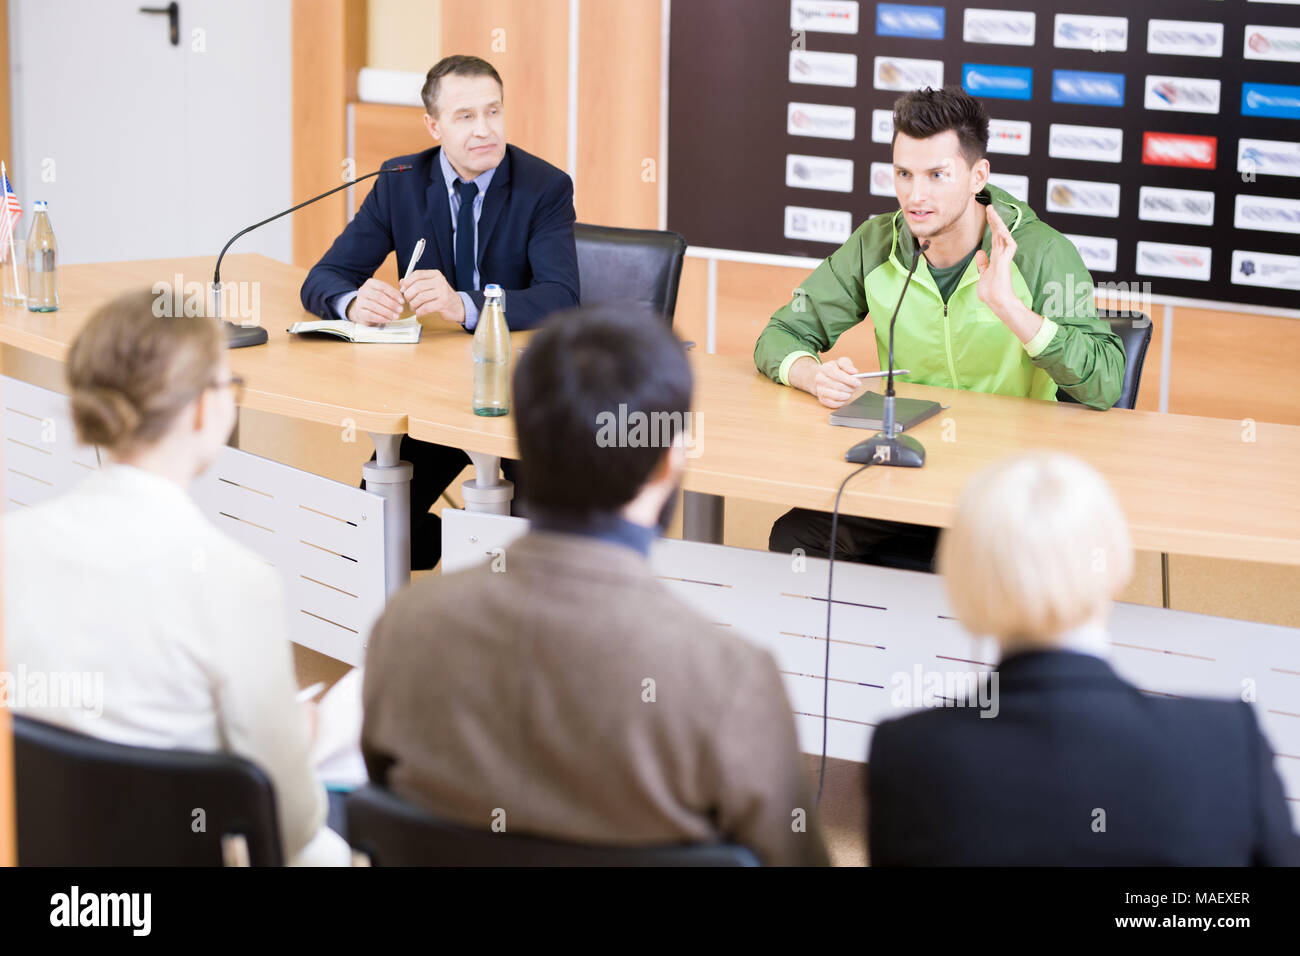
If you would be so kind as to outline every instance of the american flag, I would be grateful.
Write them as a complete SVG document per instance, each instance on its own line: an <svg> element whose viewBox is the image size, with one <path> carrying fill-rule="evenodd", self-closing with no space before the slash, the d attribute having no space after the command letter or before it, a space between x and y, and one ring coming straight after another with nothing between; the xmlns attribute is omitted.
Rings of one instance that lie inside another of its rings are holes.
<svg viewBox="0 0 1300 956"><path fill-rule="evenodd" d="M3 209L0 209L0 261L4 261L7 257L10 246L10 238L22 213L22 209L5 170L0 165L0 181L3 187Z"/></svg>

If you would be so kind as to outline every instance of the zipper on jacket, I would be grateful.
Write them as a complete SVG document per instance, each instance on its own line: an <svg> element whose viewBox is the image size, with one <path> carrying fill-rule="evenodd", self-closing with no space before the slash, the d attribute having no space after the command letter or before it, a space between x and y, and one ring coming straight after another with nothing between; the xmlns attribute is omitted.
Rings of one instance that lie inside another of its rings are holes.
<svg viewBox="0 0 1300 956"><path fill-rule="evenodd" d="M945 302L943 306L943 325L947 363L952 382L952 386L955 390L961 387L956 372L951 345L951 341L950 326L948 312L948 303Z"/></svg>

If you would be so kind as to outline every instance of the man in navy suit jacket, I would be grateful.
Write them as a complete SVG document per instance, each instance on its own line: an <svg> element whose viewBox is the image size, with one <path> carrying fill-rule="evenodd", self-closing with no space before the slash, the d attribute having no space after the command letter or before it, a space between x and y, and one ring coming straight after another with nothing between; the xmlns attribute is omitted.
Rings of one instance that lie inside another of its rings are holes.
<svg viewBox="0 0 1300 956"><path fill-rule="evenodd" d="M1270 747L1248 702L1148 696L1119 677L1106 660L1112 645L1107 623L1113 601L1132 577L1133 549L1124 514L1104 479L1087 464L1063 454L1028 455L992 466L972 479L963 492L951 527L940 539L939 562L953 612L971 634L996 637L1003 658L996 674L977 673L976 694L953 688L953 703L880 723L871 742L868 773L868 839L871 865L1297 865L1300 849ZM898 706L917 706L916 695L900 671L890 697ZM1124 637L1145 646L1158 639L1150 634Z"/></svg>
<svg viewBox="0 0 1300 956"><path fill-rule="evenodd" d="M505 141L503 87L495 68L475 56L445 57L429 71L422 93L426 109L425 126L441 146L390 161L384 166L411 165L412 170L382 174L350 223L308 275L301 289L302 306L319 316L379 325L399 318L406 303L420 316L436 314L472 333L483 305L483 286L495 283L504 289L507 320L512 331L532 328L550 314L579 304L579 280L574 233L573 184L568 174ZM470 460L463 451L402 438L401 457L414 465L411 493L412 569L434 567L440 556L440 520L427 511ZM404 271L420 238L426 245L414 271L395 288L372 275L394 249Z"/></svg>

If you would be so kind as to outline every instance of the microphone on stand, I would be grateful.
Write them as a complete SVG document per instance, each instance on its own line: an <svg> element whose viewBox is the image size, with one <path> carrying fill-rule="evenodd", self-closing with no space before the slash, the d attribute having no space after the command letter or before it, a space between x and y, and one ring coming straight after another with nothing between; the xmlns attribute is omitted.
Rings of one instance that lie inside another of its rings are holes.
<svg viewBox="0 0 1300 956"><path fill-rule="evenodd" d="M925 459L925 449L913 436L895 433L894 344L894 328L901 305L911 280L919 264L920 255L931 246L927 239L918 246L914 245L913 260L890 322L889 337L887 386L883 401L882 432L867 440L854 445L845 455L846 461L906 467L922 467Z"/></svg>
<svg viewBox="0 0 1300 956"><path fill-rule="evenodd" d="M386 167L344 183L325 192L245 228L235 234L223 247L216 261L212 289L215 317L222 318L220 267L222 259L229 248L238 238L262 226L369 178L391 172L403 172L412 169L411 164ZM227 333L227 348L239 348L263 344L268 340L267 332L262 326L244 327L227 320L223 323Z"/></svg>

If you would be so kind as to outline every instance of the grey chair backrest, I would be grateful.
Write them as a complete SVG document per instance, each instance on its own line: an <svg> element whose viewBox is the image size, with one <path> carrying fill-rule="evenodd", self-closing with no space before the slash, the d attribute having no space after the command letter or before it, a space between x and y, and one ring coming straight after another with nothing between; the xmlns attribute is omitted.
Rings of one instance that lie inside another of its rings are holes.
<svg viewBox="0 0 1300 956"><path fill-rule="evenodd" d="M1097 316L1108 323L1112 331L1116 333L1122 341L1126 359L1123 383L1120 395L1114 407L1131 409L1135 406L1148 347L1152 336L1152 322L1145 314L1138 312L1115 312L1099 311ZM1058 388L1057 401L1077 404L1074 399Z"/></svg>
<svg viewBox="0 0 1300 956"><path fill-rule="evenodd" d="M648 307L672 325L686 245L685 239L679 233L657 230L629 229L577 223L575 231L580 278L580 298L583 305L609 303L631 303Z"/></svg>

